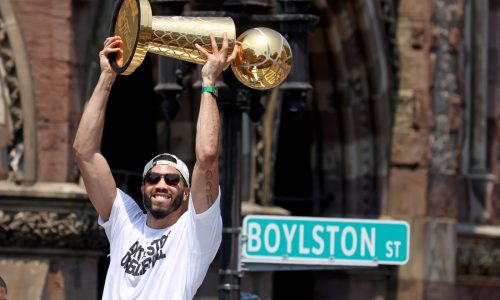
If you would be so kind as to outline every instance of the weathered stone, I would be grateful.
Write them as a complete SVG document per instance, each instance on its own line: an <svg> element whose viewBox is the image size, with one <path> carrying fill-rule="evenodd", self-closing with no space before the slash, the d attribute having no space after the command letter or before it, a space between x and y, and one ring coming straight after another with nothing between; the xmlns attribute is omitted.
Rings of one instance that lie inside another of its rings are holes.
<svg viewBox="0 0 500 300"><path fill-rule="evenodd" d="M398 99L397 97L395 117L393 128L394 131L403 132L410 130L414 128L415 114L415 104L416 100L415 91L412 89L401 89L398 93Z"/></svg>
<svg viewBox="0 0 500 300"><path fill-rule="evenodd" d="M47 181L64 182L68 180L68 161L69 155L72 155L67 133L67 123L61 123L59 124L42 124L38 126L39 130L38 131L38 163L39 161L37 176L38 181Z"/></svg>
<svg viewBox="0 0 500 300"><path fill-rule="evenodd" d="M424 91L418 91L414 89L400 89L398 92L398 97L396 103L396 110L394 118L395 118L393 127L395 131L402 132L410 130L428 130L431 116L429 99L430 98L428 93Z"/></svg>
<svg viewBox="0 0 500 300"><path fill-rule="evenodd" d="M427 165L428 145L428 136L426 131L414 131L400 132L393 132L393 142L391 152L391 162L395 164L409 165L414 166L424 167Z"/></svg>
<svg viewBox="0 0 500 300"><path fill-rule="evenodd" d="M393 167L390 172L388 200L388 212L390 216L399 218L408 219L423 218L426 214L427 201L428 171L427 169L417 169L415 170L403 168L397 168Z"/></svg>
<svg viewBox="0 0 500 300"><path fill-rule="evenodd" d="M455 299L500 299L500 287L498 284L498 280L485 280L483 281L475 279L477 280L465 281L459 281L455 286L456 294L461 296Z"/></svg>
<svg viewBox="0 0 500 300"><path fill-rule="evenodd" d="M414 130L428 130L431 116L429 105L429 96L427 92L421 91L417 91L413 89L400 89L398 92L398 96L396 104L395 120L393 127L395 131L402 132Z"/></svg>
<svg viewBox="0 0 500 300"><path fill-rule="evenodd" d="M449 115L449 126L450 132L455 133L460 133L460 132L464 126L463 121L463 113L464 113L462 97L456 94L455 94L451 96L450 110Z"/></svg>
<svg viewBox="0 0 500 300"><path fill-rule="evenodd" d="M71 0L52 0L48 1L40 0L14 0L13 3L16 8L17 15L19 19L25 41L28 48L29 56L32 63L38 60L62 60L67 62L71 59L72 55L70 50L72 46L71 17Z"/></svg>
<svg viewBox="0 0 500 300"><path fill-rule="evenodd" d="M72 1L66 0L12 0L15 8L26 46L33 80L33 91L36 110L38 148L37 171L37 180L62 182L68 180L68 169L74 168L69 159L69 149L71 144L69 134L70 112L70 103L77 98L73 94L77 77L72 69L74 53L74 39L71 21L72 9Z"/></svg>
<svg viewBox="0 0 500 300"><path fill-rule="evenodd" d="M428 240L426 227L428 223L423 219L400 218L405 220L409 223L410 229L410 246L409 259L408 263L399 267L399 277L401 280L410 282L414 280L421 281L426 280L426 267L425 263L426 259L426 249L428 246ZM408 288L415 289L412 285Z"/></svg>
<svg viewBox="0 0 500 300"><path fill-rule="evenodd" d="M398 283L397 300L406 300L425 299L424 296L425 284L423 280L407 279L403 279L399 278Z"/></svg>
<svg viewBox="0 0 500 300"><path fill-rule="evenodd" d="M397 24L397 30L396 35L398 47L400 51L403 51L403 49L407 49L411 47L412 41L412 22L409 18L403 17L401 16Z"/></svg>
<svg viewBox="0 0 500 300"><path fill-rule="evenodd" d="M410 18L413 20L430 21L432 14L433 1L431 0L413 1L415 0L402 0L399 4L399 15L405 17Z"/></svg>
<svg viewBox="0 0 500 300"><path fill-rule="evenodd" d="M456 255L456 221L449 219L415 219L409 221L411 230L410 249L410 259L408 263L399 268L399 275L400 283L398 293L398 299L428 299L422 295L422 284L432 282L438 286L442 284L454 284L456 273L455 269L456 265L455 259ZM419 296L415 295L411 298L412 293L418 293Z"/></svg>
<svg viewBox="0 0 500 300"><path fill-rule="evenodd" d="M432 113L430 109L430 97L428 91L415 91L415 113L414 120L415 128L426 131L429 130L431 121Z"/></svg>
<svg viewBox="0 0 500 300"><path fill-rule="evenodd" d="M0 257L0 274L7 284L8 288L8 293L9 299L41 299L45 283L45 279L48 272L49 264L48 259L23 259L21 258L17 259L2 257Z"/></svg>
<svg viewBox="0 0 500 300"><path fill-rule="evenodd" d="M500 186L497 184L495 184L493 189L492 204L492 211L491 220L490 222L495 225L500 225Z"/></svg>
<svg viewBox="0 0 500 300"><path fill-rule="evenodd" d="M425 296L421 299L436 300L451 300L462 299L457 292L453 283L448 282L436 281L428 281L425 285Z"/></svg>
<svg viewBox="0 0 500 300"><path fill-rule="evenodd" d="M412 49L417 50L428 50L430 46L431 35L430 34L430 28L428 27L428 23L420 21L413 22L408 18L402 17L397 26L397 37L398 45L402 51L407 51Z"/></svg>
<svg viewBox="0 0 500 300"><path fill-rule="evenodd" d="M426 219L426 229L425 233L426 237L425 258L425 276L428 281L438 282L452 283L455 281L456 271L456 221L452 219Z"/></svg>
<svg viewBox="0 0 500 300"><path fill-rule="evenodd" d="M431 174L429 182L428 205L428 210L427 212L429 217L438 218L446 218L457 219L458 215L458 203L461 201L465 201L467 193L466 186L464 179L461 179L454 176L435 174Z"/></svg>
<svg viewBox="0 0 500 300"><path fill-rule="evenodd" d="M429 71L430 62L428 53L424 51L407 50L405 51L401 51L400 56L401 54L400 60L401 64L400 73L400 89L413 89L417 91L428 91L430 86L430 81L431 77Z"/></svg>
<svg viewBox="0 0 500 300"><path fill-rule="evenodd" d="M67 63L53 62L55 63L37 63L33 71L34 77L35 95L38 121L53 123L67 122L69 118L69 106L71 78L71 69Z"/></svg>

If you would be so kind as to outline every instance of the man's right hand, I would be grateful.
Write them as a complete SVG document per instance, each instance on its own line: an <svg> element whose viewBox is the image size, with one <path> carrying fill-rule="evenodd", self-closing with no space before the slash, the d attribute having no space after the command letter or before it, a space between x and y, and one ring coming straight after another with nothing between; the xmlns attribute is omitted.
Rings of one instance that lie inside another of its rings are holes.
<svg viewBox="0 0 500 300"><path fill-rule="evenodd" d="M123 54L123 52L120 47L122 43L121 37L117 36L112 36L114 37L109 37L105 39L103 49L99 52L100 64L101 72L105 72L116 75L110 64L109 59L109 54L114 53L116 56L116 60L120 60Z"/></svg>
<svg viewBox="0 0 500 300"><path fill-rule="evenodd" d="M210 52L205 49L198 44L195 44L195 47L203 54L204 54L207 60L202 68L201 72L202 78L202 82L203 86L211 85L210 86L215 85L216 80L220 75L231 63L236 57L238 53L238 45L235 45L231 54L227 57L228 41L227 33L223 33L223 42L221 48L219 49L215 39L214 34L210 33L210 37L212 49L212 52Z"/></svg>

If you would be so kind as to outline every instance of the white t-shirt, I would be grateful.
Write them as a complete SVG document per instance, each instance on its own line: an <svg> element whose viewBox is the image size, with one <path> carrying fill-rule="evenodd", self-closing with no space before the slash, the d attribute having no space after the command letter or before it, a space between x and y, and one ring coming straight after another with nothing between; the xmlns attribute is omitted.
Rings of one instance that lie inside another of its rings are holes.
<svg viewBox="0 0 500 300"><path fill-rule="evenodd" d="M219 194L214 204L207 211L196 215L190 194L188 209L173 226L163 229L152 229L146 225L146 216L132 198L119 189L113 205L109 220L105 223L99 216L99 224L103 227L110 242L110 263L107 275L102 299L167 299L171 300L184 299L192 299L203 280L210 264L217 252L222 238L222 221L220 211L220 187Z"/></svg>

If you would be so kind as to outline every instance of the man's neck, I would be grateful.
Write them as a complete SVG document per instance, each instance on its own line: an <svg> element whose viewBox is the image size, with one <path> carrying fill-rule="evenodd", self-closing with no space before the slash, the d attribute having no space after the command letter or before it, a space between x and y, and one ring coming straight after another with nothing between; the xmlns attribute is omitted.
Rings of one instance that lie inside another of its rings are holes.
<svg viewBox="0 0 500 300"><path fill-rule="evenodd" d="M176 223L182 214L182 210L181 209L177 209L177 210L173 212L166 217L161 219L157 219L152 216L148 211L147 215L147 219L146 223L148 227L155 229L161 229L169 227Z"/></svg>

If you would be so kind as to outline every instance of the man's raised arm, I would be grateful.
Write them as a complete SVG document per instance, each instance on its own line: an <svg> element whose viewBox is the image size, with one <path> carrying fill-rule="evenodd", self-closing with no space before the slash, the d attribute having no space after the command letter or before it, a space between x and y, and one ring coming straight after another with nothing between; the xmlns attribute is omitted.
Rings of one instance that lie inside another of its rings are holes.
<svg viewBox="0 0 500 300"><path fill-rule="evenodd" d="M220 119L216 98L211 92L202 92L199 115L198 116L195 145L196 161L193 171L191 190L193 202L197 214L204 212L213 204L217 197L219 192L219 167L218 163L219 155ZM212 44L212 53L210 53L200 46L196 44L197 49L207 57L207 61L203 67L201 73L203 87L215 87L216 80L227 66L235 59L237 52L237 46L235 46L233 51L229 57L227 57L228 40L226 34L224 34L223 45L219 50L212 34L210 36Z"/></svg>
<svg viewBox="0 0 500 300"><path fill-rule="evenodd" d="M103 220L108 220L116 193L116 185L109 166L107 162L100 152L101 141L103 132L106 107L112 85L116 77L116 73L112 69L109 63L108 57L110 53L121 54L119 47L121 40L117 37L108 37L104 42L104 49L99 53L101 73L97 84L90 99L86 105L77 132L73 147L76 158L89 198L96 210Z"/></svg>

